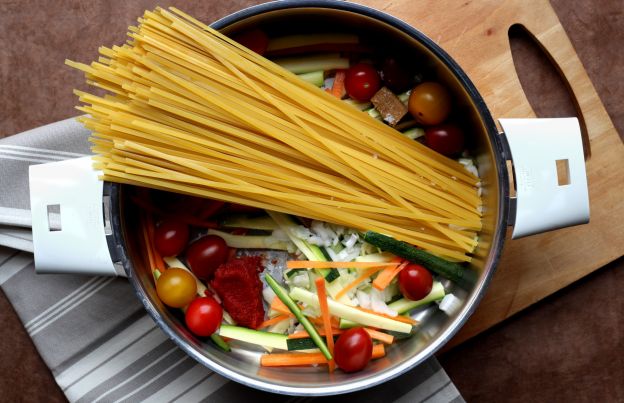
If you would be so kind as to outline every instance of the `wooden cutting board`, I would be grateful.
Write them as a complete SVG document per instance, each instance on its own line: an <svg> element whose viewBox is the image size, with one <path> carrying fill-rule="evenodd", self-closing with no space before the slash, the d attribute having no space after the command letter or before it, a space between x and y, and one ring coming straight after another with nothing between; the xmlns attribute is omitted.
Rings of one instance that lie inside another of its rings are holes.
<svg viewBox="0 0 624 403"><path fill-rule="evenodd" d="M575 100L581 124L584 128L591 213L590 224L570 228L512 241L509 232L501 261L485 297L472 317L450 344L455 345L475 335L610 262L624 255L624 147L557 16L547 0L414 1L410 0L358 0L359 3L381 10L405 21L423 32L435 41L461 65L482 95L495 120L499 118L526 118L535 116L521 86L513 63L508 34L509 28L515 24L523 25L550 56L570 88Z"/></svg>

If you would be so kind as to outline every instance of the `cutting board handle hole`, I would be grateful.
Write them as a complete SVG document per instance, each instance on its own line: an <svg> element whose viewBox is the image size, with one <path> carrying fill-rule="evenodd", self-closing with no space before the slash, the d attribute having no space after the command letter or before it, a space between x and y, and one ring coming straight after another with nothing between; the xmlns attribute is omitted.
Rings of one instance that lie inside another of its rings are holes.
<svg viewBox="0 0 624 403"><path fill-rule="evenodd" d="M508 34L513 61L517 75L528 101L537 117L567 117L576 116L579 120L583 142L585 161L591 155L586 127L584 120L569 84L550 54L539 42L537 38L532 34L522 24L514 24L508 29Z"/></svg>

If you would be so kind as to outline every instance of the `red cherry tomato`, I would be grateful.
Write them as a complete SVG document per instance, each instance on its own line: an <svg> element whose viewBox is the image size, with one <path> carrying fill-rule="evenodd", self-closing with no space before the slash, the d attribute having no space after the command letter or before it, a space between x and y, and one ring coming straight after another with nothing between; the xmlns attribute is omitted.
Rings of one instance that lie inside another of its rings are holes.
<svg viewBox="0 0 624 403"><path fill-rule="evenodd" d="M226 243L221 237L214 235L207 235L191 244L187 250L186 254L186 258L189 265L194 274L199 278L205 280L212 278L214 271L222 264L226 262L229 254L229 249Z"/></svg>
<svg viewBox="0 0 624 403"><path fill-rule="evenodd" d="M363 328L359 327L350 329L340 335L334 347L334 358L337 365L345 372L355 372L361 370L367 365L371 358L373 345L371 337Z"/></svg>
<svg viewBox="0 0 624 403"><path fill-rule="evenodd" d="M189 230L188 225L175 219L166 219L155 229L154 236L154 241L157 251L164 257L175 256L182 252L189 240Z"/></svg>
<svg viewBox="0 0 624 403"><path fill-rule="evenodd" d="M425 268L417 264L410 264L403 269L399 274L399 288L403 295L408 299L417 301L423 298L429 294L432 288L433 283L433 279L429 271Z"/></svg>
<svg viewBox="0 0 624 403"><path fill-rule="evenodd" d="M460 153L464 147L464 135L462 131L458 126L451 124L443 124L437 126L426 128L425 133L425 139L428 147L446 156L452 156Z"/></svg>
<svg viewBox="0 0 624 403"><path fill-rule="evenodd" d="M265 53L267 49L269 40L268 36L262 30L258 29L254 29L252 30L243 32L235 35L232 39L251 50L261 55Z"/></svg>
<svg viewBox="0 0 624 403"><path fill-rule="evenodd" d="M370 65L362 63L360 63L350 67L347 71L345 79L345 87L348 95L352 98L358 101L369 101L380 88L380 77L377 71Z"/></svg>
<svg viewBox="0 0 624 403"><path fill-rule="evenodd" d="M386 86L395 93L401 93L410 88L413 81L413 76L408 73L404 66L406 64L400 62L395 58L386 58L383 62L381 68L381 78Z"/></svg>
<svg viewBox="0 0 624 403"><path fill-rule="evenodd" d="M222 308L214 298L208 296L197 298L191 302L187 309L185 316L185 321L188 328L191 332L198 336L210 336L217 330L221 323L223 314Z"/></svg>

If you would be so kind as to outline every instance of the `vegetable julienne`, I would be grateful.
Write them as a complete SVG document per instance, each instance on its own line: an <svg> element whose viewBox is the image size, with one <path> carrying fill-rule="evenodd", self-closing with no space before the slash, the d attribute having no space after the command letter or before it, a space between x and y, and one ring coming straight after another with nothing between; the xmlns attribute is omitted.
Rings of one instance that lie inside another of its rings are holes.
<svg viewBox="0 0 624 403"><path fill-rule="evenodd" d="M146 252L148 258L148 262L149 266L152 270L157 270L160 272L157 267L155 261L151 244L151 238L148 230L147 221L147 217L146 213L141 215L141 222L142 236L143 234L142 240L143 246Z"/></svg>
<svg viewBox="0 0 624 403"><path fill-rule="evenodd" d="M269 354L261 356L261 365L270 367L293 366L304 366L318 364L327 364L328 360L320 353L289 353L287 354ZM373 346L372 358L376 359L385 356L385 348L383 344L377 344Z"/></svg>
<svg viewBox="0 0 624 403"><path fill-rule="evenodd" d="M138 27L131 28L129 44L110 49L102 48L103 59L88 66L71 62L67 63L84 71L91 82L114 93L104 98L77 91L80 99L91 105L79 108L91 115L80 120L94 132L95 166L105 172L102 179L170 190L294 214L387 234L443 256L467 262L476 243L474 237L481 226L476 177L466 171L463 166L401 135L391 128L331 96L178 10L157 9L145 14Z"/></svg>
<svg viewBox="0 0 624 403"><path fill-rule="evenodd" d="M329 351L325 343L318 334L315 329L306 316L304 316L299 308L286 292L269 274L265 275L265 279L277 296L290 310L300 322L317 345L327 360L332 360L332 355Z"/></svg>
<svg viewBox="0 0 624 403"><path fill-rule="evenodd" d="M371 285L379 290L384 290L391 282L401 270L409 264L408 260L395 267L390 266L386 268L381 272L379 274L375 279Z"/></svg>
<svg viewBox="0 0 624 403"><path fill-rule="evenodd" d="M289 308L276 296L270 305L270 308L281 315L286 316L291 318L295 316ZM322 318L309 317L309 320L313 323L320 325L324 325ZM336 327L340 326L338 322L334 320L330 320L330 324ZM303 309L303 306L298 305L300 309Z"/></svg>
<svg viewBox="0 0 624 403"><path fill-rule="evenodd" d="M288 315L280 315L266 320L259 325L258 328L259 329L267 328L268 327L275 324L285 320L287 320L292 316Z"/></svg>
<svg viewBox="0 0 624 403"><path fill-rule="evenodd" d="M244 341L261 343L268 348L283 348L290 349L308 348L315 344L304 344L299 347L288 342L284 337L269 331L266 336L261 332L254 332L234 327L230 327L220 333L227 337ZM279 323L284 323L294 316L290 310L279 298L275 297L270 305L272 310L277 311L278 315L264 322L258 328L263 328L267 326L275 326ZM373 339L389 344L394 342L394 337L375 329L366 329ZM351 262L350 266L366 263L373 263L369 266L377 266L378 270L397 267L398 263L382 264L378 262ZM214 334L210 336L218 346L226 350L230 347L222 340L219 334ZM177 259L168 257L166 261L169 266L186 269L183 263ZM312 340L309 333L304 331L293 337L287 336L288 339ZM393 318L385 316L386 318L406 323L410 325L416 324L413 320L398 316ZM333 328L339 324L330 323L329 332L332 336L342 334L341 330ZM288 365L300 365L308 361L298 359L295 355L292 360L287 361ZM198 294L203 295L207 290L200 281L195 278L198 284ZM389 256L372 254L377 259L387 259L395 261L398 260ZM356 308L376 316L384 316L383 314L358 307ZM310 321L328 327L318 318L310 317ZM323 277L318 277L314 283L318 284L324 284ZM318 332L321 335L326 336L328 332L324 329ZM269 365L274 361L262 361ZM271 228L275 228L275 225L266 225ZM245 221L241 220L240 224L244 225ZM298 266L295 262L290 266ZM329 338L327 342L331 343Z"/></svg>
<svg viewBox="0 0 624 403"><path fill-rule="evenodd" d="M398 315L396 316L391 316L387 315L364 308L360 307L355 308L357 309L367 313L374 315L376 315L389 319L409 324L414 325L418 323L417 321L408 317Z"/></svg>
<svg viewBox="0 0 624 403"><path fill-rule="evenodd" d="M363 329L374 339L379 340L386 344L392 344L394 341L394 336L379 331L374 329L368 328Z"/></svg>
<svg viewBox="0 0 624 403"><path fill-rule="evenodd" d="M154 232L155 232L153 220L145 214L145 222L147 234L148 242L148 246L151 250L151 255L153 259L153 263L155 268L159 270L161 273L165 271L165 266L162 257L158 252L155 247L154 238Z"/></svg>
<svg viewBox="0 0 624 403"><path fill-rule="evenodd" d="M294 315L284 303L276 296L271 303L270 306L271 309L276 311L280 313L280 314L284 314L291 317L294 317Z"/></svg>
<svg viewBox="0 0 624 403"><path fill-rule="evenodd" d="M324 278L320 277L316 279L315 283L317 290L319 306L320 308L324 331L326 335L326 341L329 352L333 357L334 351L334 346L331 322L329 310L327 300L327 295L325 289L325 282ZM335 368L335 363L333 358L328 361L329 372L333 372Z"/></svg>
<svg viewBox="0 0 624 403"><path fill-rule="evenodd" d="M373 267L366 270L358 277L350 283L345 286L336 296L336 299L340 299L340 297L344 295L349 291L374 274L383 269L383 267Z"/></svg>
<svg viewBox="0 0 624 403"><path fill-rule="evenodd" d="M304 330L289 334L287 338L309 338L310 336L308 332ZM331 334L334 335L338 335L342 333L342 330L340 329L331 328ZM323 329L319 329L318 332L321 336L326 336L327 334Z"/></svg>
<svg viewBox="0 0 624 403"><path fill-rule="evenodd" d="M346 76L346 72L342 70L336 72L331 90L331 94L338 99L342 99L346 95L345 82Z"/></svg>
<svg viewBox="0 0 624 403"><path fill-rule="evenodd" d="M364 328L371 336L374 340L378 340L383 342L387 344L392 344L394 341L394 336L371 328ZM288 338L296 339L297 338L306 338L310 337L308 333L305 330L288 335ZM332 327L331 332L332 335L339 335L343 333L343 330L339 329L333 329ZM321 329L318 333L322 336L326 336L325 331Z"/></svg>
<svg viewBox="0 0 624 403"><path fill-rule="evenodd" d="M343 268L363 269L378 268L384 268L388 267L395 268L400 265L396 263L368 262L341 262L329 261L325 262L321 261L286 261L286 267L290 269L302 268L306 269Z"/></svg>

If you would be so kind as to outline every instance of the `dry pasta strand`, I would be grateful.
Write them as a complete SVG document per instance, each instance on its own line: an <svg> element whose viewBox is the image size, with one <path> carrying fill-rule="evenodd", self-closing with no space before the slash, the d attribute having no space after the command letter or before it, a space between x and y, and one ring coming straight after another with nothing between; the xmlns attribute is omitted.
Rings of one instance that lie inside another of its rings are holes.
<svg viewBox="0 0 624 403"><path fill-rule="evenodd" d="M83 105L76 107L89 115L78 118L91 132L94 167L102 171L101 179L216 199L337 223L362 230L378 231L453 260L470 261L481 224L481 202L476 186L480 181L460 164L406 138L391 128L321 90L179 10L158 8L144 13L137 26L129 27L129 41L121 46L101 47L99 59L88 65L67 60L68 65L84 72L88 84L108 92L103 97L75 90Z"/></svg>

